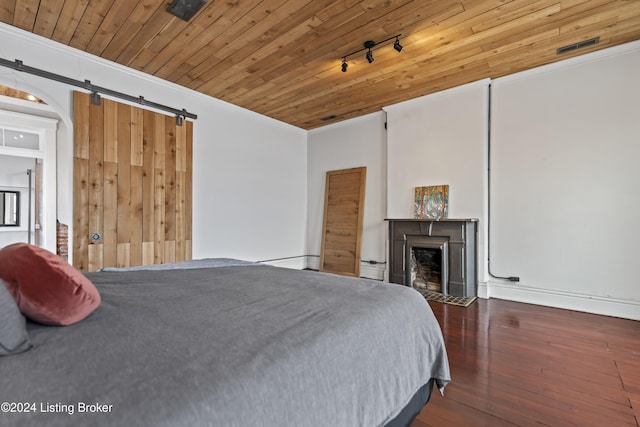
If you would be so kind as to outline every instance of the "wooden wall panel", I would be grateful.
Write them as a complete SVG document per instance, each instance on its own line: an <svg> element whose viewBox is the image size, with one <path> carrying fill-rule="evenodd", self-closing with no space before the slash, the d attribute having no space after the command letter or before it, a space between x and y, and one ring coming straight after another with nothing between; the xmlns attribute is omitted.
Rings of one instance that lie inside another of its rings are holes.
<svg viewBox="0 0 640 427"><path fill-rule="evenodd" d="M104 99L102 102L104 114L104 140L107 141L104 152L104 161L117 163L117 157L118 143L117 145L118 118L117 111L118 103L112 100Z"/></svg>
<svg viewBox="0 0 640 427"><path fill-rule="evenodd" d="M103 257L103 253L104 245L100 243L96 243L88 246L88 265L87 267L88 271L94 271L98 270L103 267L104 263Z"/></svg>
<svg viewBox="0 0 640 427"><path fill-rule="evenodd" d="M104 245L103 261L106 266L117 266L117 232L118 228L117 207L118 194L117 179L117 164L114 160L110 162L105 162L104 167L104 231L102 237L102 241Z"/></svg>
<svg viewBox="0 0 640 427"><path fill-rule="evenodd" d="M186 122L186 134L185 149L186 153L185 157L186 163L185 204L185 215L186 219L185 229L186 249L187 253L186 258L191 259L192 224L191 220L192 216L192 167L193 145L192 146L193 138L193 122Z"/></svg>
<svg viewBox="0 0 640 427"><path fill-rule="evenodd" d="M130 243L130 195L131 183L130 179L131 159L131 133L130 129L131 109L130 105L118 104L118 127L117 131L118 139L118 145L117 154L118 158L117 187L118 194L117 201L117 218L118 222L117 233L117 244ZM119 262L121 267L127 267L128 262L122 257L122 251L119 251Z"/></svg>
<svg viewBox="0 0 640 427"><path fill-rule="evenodd" d="M130 138L131 144L131 166L143 166L143 140L144 110L137 108L131 108L131 120L130 124L131 128Z"/></svg>
<svg viewBox="0 0 640 427"><path fill-rule="evenodd" d="M165 237L165 179L164 175L165 165L165 123L164 116L160 114L155 114L153 118L154 126L154 181L154 263L164 263Z"/></svg>
<svg viewBox="0 0 640 427"><path fill-rule="evenodd" d="M165 263L171 263L176 262L176 258L175 254L176 248L176 244L175 240L170 240L172 241L165 241L164 244L165 247L164 250Z"/></svg>
<svg viewBox="0 0 640 427"><path fill-rule="evenodd" d="M75 117L73 126L74 130L74 154L73 167L74 171L73 190L74 208L73 231L73 239L74 247L88 247L89 241L89 230L88 211L89 205L88 190L89 186L88 182L89 164L89 108L90 100L89 95L81 94L82 96L74 95L73 106L75 113ZM82 270L88 270L88 251L74 252L74 264Z"/></svg>
<svg viewBox="0 0 640 427"><path fill-rule="evenodd" d="M165 172L164 176L165 180L165 225L164 229L165 233L165 241L174 242L176 238L175 230L176 224L176 186L175 182L176 178L176 144L175 119L167 116L165 120Z"/></svg>
<svg viewBox="0 0 640 427"><path fill-rule="evenodd" d="M143 237L143 193L144 185L143 181L144 143L144 110L137 108L131 108L130 125L130 144L131 148L130 155L131 163L130 176L130 250L129 259L130 265L143 265L142 247Z"/></svg>
<svg viewBox="0 0 640 427"><path fill-rule="evenodd" d="M183 171L176 171L176 203L175 210L176 216L175 227L176 257L176 261L184 261L185 253L186 229L185 190L186 192L186 173Z"/></svg>
<svg viewBox="0 0 640 427"><path fill-rule="evenodd" d="M105 267L123 267L180 261L191 259L192 225L192 149L193 123L187 121L177 127L175 118L105 99L98 106L91 104L89 94L74 92L74 242L73 265L81 271L93 271Z"/></svg>
<svg viewBox="0 0 640 427"><path fill-rule="evenodd" d="M88 208L88 225L90 234L96 233L101 236L104 232L104 187L103 183L104 177L104 111L100 106L96 106L89 103L89 148L88 181L89 185L88 190L89 203ZM98 257L96 255L89 257L90 269L101 269L102 256ZM103 242L99 239L94 241L90 237L89 242L98 244ZM95 252L90 252L91 256Z"/></svg>
<svg viewBox="0 0 640 427"><path fill-rule="evenodd" d="M153 264L153 245L149 246L150 241L153 244L155 238L154 211L154 200L155 196L154 181L154 152L155 130L155 113L145 109L143 119L143 163L142 167L143 171L142 182L143 189L142 224L142 241L147 245L143 245L143 255L144 261L142 265Z"/></svg>
<svg viewBox="0 0 640 427"><path fill-rule="evenodd" d="M354 168L327 172L326 177L324 214L320 266L320 271L358 277L360 273L361 254L361 240L363 223L366 176L366 167Z"/></svg>
<svg viewBox="0 0 640 427"><path fill-rule="evenodd" d="M154 173L154 225L155 230L154 233L155 237L154 246L154 264L165 263L164 251L165 249L165 234L164 230L165 218L165 195L164 170L162 169L155 168Z"/></svg>
<svg viewBox="0 0 640 427"><path fill-rule="evenodd" d="M132 165L131 168L130 183L131 183L130 202L130 265L143 265L142 258L142 248L143 238L142 234L143 220L143 170L142 166L136 166Z"/></svg>
<svg viewBox="0 0 640 427"><path fill-rule="evenodd" d="M73 256L73 263L80 271L87 271L89 262L88 255L88 247L90 240L88 213L89 202L88 197L88 159L74 158L73 165L74 172L73 193L74 215L73 226L73 243L74 247Z"/></svg>
<svg viewBox="0 0 640 427"><path fill-rule="evenodd" d="M81 159L89 159L89 111L90 97L86 94L78 94L83 96L74 95L73 103L74 113L74 121L73 125L74 133L74 158Z"/></svg>

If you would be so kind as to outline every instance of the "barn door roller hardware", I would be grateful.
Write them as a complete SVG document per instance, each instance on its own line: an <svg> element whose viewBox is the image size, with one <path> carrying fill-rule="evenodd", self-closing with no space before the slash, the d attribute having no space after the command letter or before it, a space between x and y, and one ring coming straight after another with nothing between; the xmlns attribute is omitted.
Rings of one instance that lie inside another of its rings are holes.
<svg viewBox="0 0 640 427"><path fill-rule="evenodd" d="M175 115L177 125L181 126L185 118L197 119L197 115L189 112L184 109L180 110L147 100L142 96L133 96L106 88L94 85L88 80L82 81L73 79L40 69L24 65L21 60L10 61L0 57L0 65L18 71L23 72L52 80L81 88L91 92L91 102L95 105L100 105L100 94L106 95L153 108L159 110L168 112Z"/></svg>

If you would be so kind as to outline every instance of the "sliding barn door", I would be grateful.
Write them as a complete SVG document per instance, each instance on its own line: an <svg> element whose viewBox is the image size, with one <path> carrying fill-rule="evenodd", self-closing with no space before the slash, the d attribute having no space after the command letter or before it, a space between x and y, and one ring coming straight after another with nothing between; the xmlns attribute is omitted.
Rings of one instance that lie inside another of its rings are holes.
<svg viewBox="0 0 640 427"><path fill-rule="evenodd" d="M165 115L106 99L101 99L101 105L92 105L89 94L74 92L74 135L73 192L74 220L73 265L81 271L94 271L104 267L125 267L173 262L191 259L191 245L192 137L193 123L185 120L182 126L177 126L175 117Z"/></svg>
<svg viewBox="0 0 640 427"><path fill-rule="evenodd" d="M326 175L325 200L322 241L320 265L320 271L358 277L360 273L361 253L361 240L363 225L364 203L366 176L366 167L359 167L350 169L330 171Z"/></svg>

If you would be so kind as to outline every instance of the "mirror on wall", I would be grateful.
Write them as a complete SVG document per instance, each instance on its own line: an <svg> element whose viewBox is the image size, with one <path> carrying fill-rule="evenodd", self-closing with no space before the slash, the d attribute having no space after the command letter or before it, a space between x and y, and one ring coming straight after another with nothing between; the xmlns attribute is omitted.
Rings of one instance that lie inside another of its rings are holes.
<svg viewBox="0 0 640 427"><path fill-rule="evenodd" d="M0 227L5 226L19 226L20 218L20 191L10 191L0 190Z"/></svg>

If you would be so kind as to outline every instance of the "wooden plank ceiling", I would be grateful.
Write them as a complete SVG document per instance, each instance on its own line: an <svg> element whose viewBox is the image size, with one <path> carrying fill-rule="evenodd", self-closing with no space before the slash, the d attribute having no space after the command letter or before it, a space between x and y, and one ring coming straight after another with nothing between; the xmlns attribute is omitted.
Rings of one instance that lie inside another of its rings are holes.
<svg viewBox="0 0 640 427"><path fill-rule="evenodd" d="M596 50L640 39L640 0L289 0L208 0L204 8L188 23L167 13L171 0L3 0L0 6L0 21L22 29L297 126L307 129L377 111L382 107L480 79L498 77ZM374 63L368 64L364 52L348 57L348 72L341 72L342 57L363 47L365 40L380 41L399 33L404 49L399 53L394 50L392 41L373 47ZM594 38L600 37L599 44L561 55L556 54L556 48Z"/></svg>

